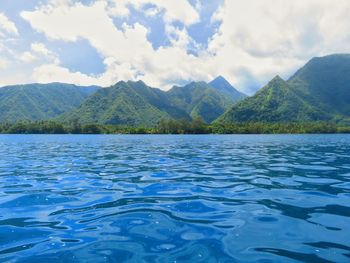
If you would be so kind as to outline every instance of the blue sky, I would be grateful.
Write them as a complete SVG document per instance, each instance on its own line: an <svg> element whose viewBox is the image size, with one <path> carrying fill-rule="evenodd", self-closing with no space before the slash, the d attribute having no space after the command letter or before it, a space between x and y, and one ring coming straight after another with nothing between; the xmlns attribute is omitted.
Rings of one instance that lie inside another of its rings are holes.
<svg viewBox="0 0 350 263"><path fill-rule="evenodd" d="M350 10L350 0L307 0L303 1L283 0L175 0L86 0L82 1L66 0L0 0L0 85L36 82L44 83L56 81L87 85L109 86L120 80L142 80L152 86L164 89L191 81L203 80L207 82L218 75L222 75L241 91L251 94L277 74L287 78L299 67L313 57L334 53L345 53L350 51L350 21L348 17Z"/></svg>

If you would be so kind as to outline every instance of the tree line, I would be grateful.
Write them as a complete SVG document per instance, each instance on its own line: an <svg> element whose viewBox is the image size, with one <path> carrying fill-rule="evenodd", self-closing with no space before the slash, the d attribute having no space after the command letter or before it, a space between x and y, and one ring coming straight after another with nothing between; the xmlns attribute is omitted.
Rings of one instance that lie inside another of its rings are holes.
<svg viewBox="0 0 350 263"><path fill-rule="evenodd" d="M0 123L0 133L7 134L273 134L322 133L350 133L350 126L338 124L333 122L316 122L294 123L269 123L257 122L220 124L222 123L207 124L199 118L195 118L191 121L187 120L161 120L156 127L138 127L123 125L82 124L77 121L69 123L63 123L55 121L22 121L14 123Z"/></svg>

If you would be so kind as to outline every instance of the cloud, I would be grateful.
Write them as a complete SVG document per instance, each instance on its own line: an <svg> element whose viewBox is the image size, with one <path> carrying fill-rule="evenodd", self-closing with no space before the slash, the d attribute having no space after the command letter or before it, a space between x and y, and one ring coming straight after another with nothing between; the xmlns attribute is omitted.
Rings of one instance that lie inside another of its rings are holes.
<svg viewBox="0 0 350 263"><path fill-rule="evenodd" d="M35 61L37 59L31 52L27 51L25 52L21 55L20 55L19 59L22 61L27 63Z"/></svg>
<svg viewBox="0 0 350 263"><path fill-rule="evenodd" d="M154 16L160 12L164 12L164 18L167 23L171 22L176 21L180 22L186 25L190 25L199 21L199 15L195 8L186 0L128 0L109 0L108 2L110 6L109 14L122 17L130 15L129 7L131 6L139 10L145 8L145 12L146 16ZM151 5L156 7L146 7Z"/></svg>
<svg viewBox="0 0 350 263"><path fill-rule="evenodd" d="M2 13L0 13L0 32L2 31L6 33L8 33L14 35L18 35L18 31L16 25L11 21Z"/></svg>
<svg viewBox="0 0 350 263"><path fill-rule="evenodd" d="M138 74L137 70L132 68L127 64L120 64L116 62L113 58L109 58L104 61L107 67L107 71L102 74L94 75L87 75L80 72L73 72L68 69L61 66L57 64L52 63L44 64L34 69L33 75L33 79L40 83L59 82L63 80L68 83L73 83L79 85L86 85L84 86L92 85L109 86L112 84L114 84L120 80L127 80L134 79L134 76Z"/></svg>
<svg viewBox="0 0 350 263"><path fill-rule="evenodd" d="M85 75L79 72L71 72L67 69L59 66L60 65L54 64L46 64L36 68L35 69L33 73L33 78L39 82L42 83L58 82L62 82L64 79L64 82L77 84L78 85L90 85L97 84L96 79Z"/></svg>
<svg viewBox="0 0 350 263"><path fill-rule="evenodd" d="M114 25L113 21L108 15L106 9L106 4L103 2L97 2L90 6L80 4L57 6L47 6L32 12L21 12L23 18L30 22L31 26L40 32L43 32L49 38L53 40L61 40L74 42L81 38L87 39L103 56L108 57L112 56L120 61L124 61L130 59L132 55L142 53L148 49L152 49L151 44L146 40L147 29L138 23L132 26L124 24L122 29L117 29Z"/></svg>
<svg viewBox="0 0 350 263"><path fill-rule="evenodd" d="M190 41L186 30L171 29L172 39L172 47L162 47L157 50L153 49L152 45L147 39L148 29L139 23L132 25L123 24L121 28L117 28L108 14L107 5L103 0L90 5L75 4L57 5L48 5L36 10L32 12L22 12L21 16L25 19L30 22L31 26L40 32L44 33L49 39L56 40L61 40L74 42L82 38L88 40L93 47L103 56L107 67L104 77L88 76L79 74L84 80L99 79L103 85L109 80L111 85L115 81L117 77L128 77L131 79L145 78L153 85L160 87L169 86L170 82L164 80L163 75L169 76L172 79L187 79L191 78L190 68L192 64L183 65L176 70L173 70L181 63L194 61L194 57L187 54L186 46ZM48 68L63 75L63 71L44 66L35 72L41 73ZM40 80L42 80L42 75L38 74L34 74L34 79L41 75ZM160 72L165 72L165 68L167 72L160 77ZM69 73L65 70L65 74ZM48 75L53 76L53 73ZM76 79L76 74L73 79Z"/></svg>
<svg viewBox="0 0 350 263"><path fill-rule="evenodd" d="M29 63L39 60L48 61L52 62L55 64L59 64L59 60L56 54L53 52L47 49L47 48L43 43L36 42L32 43L31 42L31 47L30 51L27 51L23 53L19 56L19 59L24 62Z"/></svg>
<svg viewBox="0 0 350 263"><path fill-rule="evenodd" d="M48 56L52 53L46 48L46 46L42 43L34 42L36 43L32 43L31 46L32 51L38 54L45 55L43 56Z"/></svg>
<svg viewBox="0 0 350 263"><path fill-rule="evenodd" d="M115 17L128 17L130 14L129 6L131 1L129 0L109 0L108 3L109 3L108 14Z"/></svg>
<svg viewBox="0 0 350 263"><path fill-rule="evenodd" d="M0 59L0 69L5 69L7 67L8 63L8 61L4 59Z"/></svg>
<svg viewBox="0 0 350 263"><path fill-rule="evenodd" d="M18 31L14 23L7 18L3 13L0 13L0 58L1 56L3 60L5 56L13 55L15 53L12 48L9 47L18 39Z"/></svg>
<svg viewBox="0 0 350 263"><path fill-rule="evenodd" d="M159 8L155 7L151 7L149 8L148 8L145 10L144 11L145 16L148 17L153 17L159 14L162 11Z"/></svg>
<svg viewBox="0 0 350 263"><path fill-rule="evenodd" d="M35 30L44 34L51 41L59 41L75 42L80 39L86 39L99 53L104 60L106 71L99 75L89 75L71 71L59 65L59 61L45 63L34 69L33 78L38 81L72 81L76 83L110 85L121 79L143 80L150 85L166 89L185 80L209 80L217 75L223 75L237 87L250 94L263 85L277 73L286 78L312 57L339 52L350 52L350 21L348 17L350 10L350 1L344 0L319 0L298 1L292 0L226 0L212 17L212 22L219 23L218 29L210 39L206 48L194 41L189 33L190 26L200 21L199 12L202 6L199 0L194 8L187 0L101 0L86 4L77 1L57 0L48 4L38 6L34 11L24 11L20 14ZM148 38L150 29L140 23L116 25L114 19L132 16L131 8L146 12L146 16L162 15L166 31L170 45L154 48ZM45 51L38 46L30 51L35 56L34 49L44 55Z"/></svg>
<svg viewBox="0 0 350 263"><path fill-rule="evenodd" d="M11 67L11 59L15 52L10 46L14 43L18 36L18 31L16 25L8 18L2 13L0 13L0 66L1 72L4 72L10 65Z"/></svg>
<svg viewBox="0 0 350 263"><path fill-rule="evenodd" d="M247 79L239 74L243 72L249 73L252 78L252 83L257 82L262 84L275 74L280 74L287 77L294 71L312 57L339 52L350 52L349 36L350 21L348 17L350 10L350 2L346 0L321 0L298 1L290 0L247 0L243 1L235 0L226 0L219 10L215 14L212 19L221 23L217 32L210 41L208 51L213 54L217 63L221 61L222 65L220 70L231 77L231 80L239 86L247 87Z"/></svg>
<svg viewBox="0 0 350 263"><path fill-rule="evenodd" d="M199 21L199 15L193 6L186 0L179 0L175 1L171 0L154 0L150 1L147 1L155 5L164 10L165 14L164 16L166 21L170 22L175 21L179 21L186 25L190 25L195 23Z"/></svg>

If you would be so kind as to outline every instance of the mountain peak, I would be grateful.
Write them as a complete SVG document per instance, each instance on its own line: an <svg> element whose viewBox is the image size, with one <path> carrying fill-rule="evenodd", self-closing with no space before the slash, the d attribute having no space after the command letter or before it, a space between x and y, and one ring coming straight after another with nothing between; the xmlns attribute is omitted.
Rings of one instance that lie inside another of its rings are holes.
<svg viewBox="0 0 350 263"><path fill-rule="evenodd" d="M224 81L228 82L222 75L218 75L213 81L216 81L214 80L218 81L221 80L219 81Z"/></svg>
<svg viewBox="0 0 350 263"><path fill-rule="evenodd" d="M115 86L126 85L127 82L123 80L121 80L119 81L113 85L111 86Z"/></svg>
<svg viewBox="0 0 350 263"><path fill-rule="evenodd" d="M285 80L284 80L278 75L277 75L272 79L261 89L257 92L257 94L266 92L266 90L271 90L280 91L289 85L288 84Z"/></svg>
<svg viewBox="0 0 350 263"><path fill-rule="evenodd" d="M146 83L141 80L133 81L129 80L127 83L131 84L135 84L147 86L148 85L144 84Z"/></svg>
<svg viewBox="0 0 350 263"><path fill-rule="evenodd" d="M279 75L276 75L271 81L272 83L272 81L285 82Z"/></svg>
<svg viewBox="0 0 350 263"><path fill-rule="evenodd" d="M218 76L209 83L209 84L213 84L216 85L214 84L228 85L233 86L221 75Z"/></svg>
<svg viewBox="0 0 350 263"><path fill-rule="evenodd" d="M243 99L247 96L246 95L240 92L233 87L223 76L219 75L219 76L215 78L215 79L208 83L211 87L220 92L230 97L234 101L238 101Z"/></svg>
<svg viewBox="0 0 350 263"><path fill-rule="evenodd" d="M273 79L269 81L268 86L273 85L273 86L278 85L284 84L287 82L278 75L276 75Z"/></svg>

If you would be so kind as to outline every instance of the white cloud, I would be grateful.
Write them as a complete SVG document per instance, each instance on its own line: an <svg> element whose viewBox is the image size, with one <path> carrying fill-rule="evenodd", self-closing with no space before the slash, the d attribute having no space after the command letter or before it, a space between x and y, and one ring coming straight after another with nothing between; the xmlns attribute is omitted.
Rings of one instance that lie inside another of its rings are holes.
<svg viewBox="0 0 350 263"><path fill-rule="evenodd" d="M109 4L108 10L108 14L112 16L121 18L124 17L128 17L130 14L129 6L131 1L129 0L107 0L107 1Z"/></svg>
<svg viewBox="0 0 350 263"><path fill-rule="evenodd" d="M17 40L18 32L18 31L14 23L7 18L3 13L0 13L0 58L2 61L2 69L8 65L8 58L15 54L14 50L13 49L9 47ZM4 62L7 61L6 63Z"/></svg>
<svg viewBox="0 0 350 263"><path fill-rule="evenodd" d="M104 75L98 78L104 85L109 79L111 85L116 79L116 77L134 79L140 78L143 74L145 79L149 80L151 85L162 87L171 83L164 81L164 76L172 76L171 79L189 79L191 76L191 72L186 70L191 69L191 65L186 66L184 65L175 70L178 64L195 60L193 56L188 56L185 47L189 40L186 30L178 30L172 29L172 33L175 37L172 39L173 47L162 47L155 51L151 44L147 39L148 29L137 23L132 26L126 24L120 29L115 27L112 20L108 15L106 3L102 2L97 2L88 6L80 4L68 5L49 5L31 12L21 12L22 17L30 22L33 28L44 33L48 38L53 39L69 41L75 41L81 38L87 39L94 48L105 58L105 63L112 61L114 62L107 65L107 69ZM79 74L85 80L97 77L87 76L83 77ZM159 72L164 72L165 68L168 72L158 77ZM47 66L39 69L40 73L47 69ZM40 75L42 80L42 74L34 74L35 79ZM52 72L54 68L48 67ZM63 74L61 69L59 74ZM66 75L70 71L65 71ZM74 80L78 75L74 75Z"/></svg>
<svg viewBox="0 0 350 263"><path fill-rule="evenodd" d="M51 53L46 47L43 43L40 43L36 42L31 44L31 50L36 53L44 56L49 56Z"/></svg>
<svg viewBox="0 0 350 263"><path fill-rule="evenodd" d="M35 61L37 59L31 52L27 51L25 52L21 55L20 55L19 59L22 61L27 63Z"/></svg>
<svg viewBox="0 0 350 263"><path fill-rule="evenodd" d="M131 69L130 65L126 64L118 64L113 58L109 58L104 60L107 67L106 72L102 74L89 76L80 72L72 72L66 68L54 63L48 64L44 64L34 69L33 77L38 83L60 82L63 80L68 83L73 83L79 85L93 85L108 86L115 83L120 80L127 80L134 79L137 74L136 69Z"/></svg>
<svg viewBox="0 0 350 263"><path fill-rule="evenodd" d="M193 6L186 0L150 0L146 2L148 2L152 3L164 10L165 14L165 20L169 22L174 21L179 21L185 24L185 25L189 25L199 21L199 15Z"/></svg>
<svg viewBox="0 0 350 263"><path fill-rule="evenodd" d="M108 57L112 56L120 61L124 61L130 59L132 54L139 54L148 49L152 49L151 44L146 40L147 29L141 25L137 23L133 26L124 25L123 30L119 30L115 27L111 18L107 14L105 2L97 2L89 7L81 4L58 6L47 6L42 9L37 10L33 12L24 12L20 15L31 23L32 27L41 32L51 39L57 40L76 41L80 38L87 39L103 56Z"/></svg>
<svg viewBox="0 0 350 263"><path fill-rule="evenodd" d="M24 62L29 63L40 60L53 62L55 64L59 64L59 60L56 54L53 52L47 49L47 48L43 43L35 42L31 44L31 48L30 51L27 51L23 53L19 56L19 60L23 61Z"/></svg>
<svg viewBox="0 0 350 263"><path fill-rule="evenodd" d="M337 52L350 52L350 21L348 17L350 10L350 0L320 0L297 1L293 0L226 0L211 20L220 22L219 28L209 41L207 50L196 44L188 33L187 27L200 20L198 11L201 7L199 0L194 8L187 0L100 0L88 5L68 0L57 0L53 3L40 6L36 10L22 12L21 16L30 23L34 29L45 34L51 40L60 40L74 42L80 39L86 39L99 53L104 59L106 70L102 75L90 76L77 72L72 72L56 63L46 63L35 69L33 78L38 81L71 81L75 83L109 85L121 79L141 79L153 86L165 88L184 80L209 80L217 75L223 75L239 88L249 92L264 84L276 74L286 77L312 57ZM131 25L124 24L121 28L117 28L112 20L114 16L131 16L129 6L148 12L150 16L162 14L171 46L162 46L155 50L147 39L149 29L138 23ZM181 30L173 25L173 21L179 21L185 25ZM196 48L197 56L191 55L187 50L190 46ZM45 53L44 49L36 47L35 50Z"/></svg>
<svg viewBox="0 0 350 263"><path fill-rule="evenodd" d="M78 85L88 85L97 84L96 79L85 75L79 72L75 72L73 73L68 70L68 69L58 66L60 65L54 64L46 64L36 68L35 69L33 73L33 77L36 81L40 83L61 82L64 80L64 82L70 83L74 83Z"/></svg>
<svg viewBox="0 0 350 263"><path fill-rule="evenodd" d="M8 63L8 61L4 59L0 59L0 69L5 69L7 67Z"/></svg>
<svg viewBox="0 0 350 263"><path fill-rule="evenodd" d="M156 7L150 8L146 8L145 13L148 16L153 16L163 11L164 13L164 18L167 23L174 21L179 21L186 25L189 25L199 21L199 15L196 9L186 0L122 0L106 0L110 5L109 14L116 16L122 17L129 16L130 12L129 7L132 6L137 9L141 9L148 5L153 5Z"/></svg>
<svg viewBox="0 0 350 263"><path fill-rule="evenodd" d="M14 35L18 35L18 31L15 24L11 21L2 13L0 13L0 31L1 31Z"/></svg>
<svg viewBox="0 0 350 263"><path fill-rule="evenodd" d="M210 42L208 51L215 55L214 61L221 62L220 70L226 75L231 76L231 80L239 86L246 86L246 79L239 74L245 72L258 82L262 84L276 74L281 74L286 77L313 56L318 56L338 52L350 52L349 32L350 24L348 17L350 10L350 1L344 0L310 0L306 1L284 0L247 0L243 1L237 0L226 0L224 4L212 18L222 23L219 29Z"/></svg>
<svg viewBox="0 0 350 263"><path fill-rule="evenodd" d="M18 32L18 31L14 23L7 18L3 13L0 13L0 67L1 71L0 73L6 72L7 69L11 66L12 58L16 52L11 48L9 47L17 40ZM3 79L3 76L0 77Z"/></svg>
<svg viewBox="0 0 350 263"><path fill-rule="evenodd" d="M148 8L145 10L144 11L145 16L149 17L153 17L159 14L162 11L159 8L155 7L150 7L152 8Z"/></svg>

